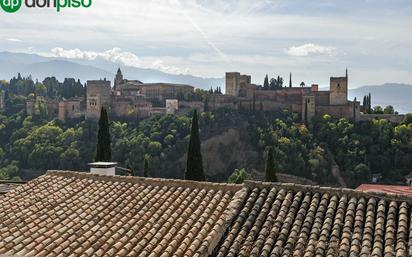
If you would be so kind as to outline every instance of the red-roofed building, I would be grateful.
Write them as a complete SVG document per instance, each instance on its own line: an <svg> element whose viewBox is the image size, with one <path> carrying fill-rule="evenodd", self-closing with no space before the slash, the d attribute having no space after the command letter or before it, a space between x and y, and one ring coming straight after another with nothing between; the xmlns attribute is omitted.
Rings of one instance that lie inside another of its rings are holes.
<svg viewBox="0 0 412 257"><path fill-rule="evenodd" d="M396 194L412 196L412 187L410 186L389 185L388 185L368 184L363 184L357 188L358 191L369 192L381 192L391 194Z"/></svg>

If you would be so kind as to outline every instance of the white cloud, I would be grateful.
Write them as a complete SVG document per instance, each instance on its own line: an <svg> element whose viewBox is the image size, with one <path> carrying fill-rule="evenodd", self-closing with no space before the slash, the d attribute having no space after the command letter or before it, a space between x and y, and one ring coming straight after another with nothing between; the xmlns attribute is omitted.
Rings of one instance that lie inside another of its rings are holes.
<svg viewBox="0 0 412 257"><path fill-rule="evenodd" d="M102 58L127 65L149 68L155 68L171 73L186 73L189 66L191 74L206 77L222 77L226 71L240 71L251 74L259 84L266 73L287 76L292 71L296 80L315 82L324 78L327 84L330 75L338 74L348 66L352 70L368 67L371 71L381 68L391 68L395 70L410 70L412 54L408 49L412 42L410 11L412 4L403 0L392 0L389 10L387 0L377 0L370 2L351 0L346 1L266 0L151 0L147 1L139 0L101 0L93 2L92 8L68 9L61 13L36 9L28 11L22 16L13 15L5 19L0 19L0 40L9 38L16 34L23 43L15 43L4 40L0 47L0 51L22 51L33 45L34 52L42 51L51 56L59 55L80 58ZM360 85L374 83L366 76L352 82ZM64 51L56 50L54 54L49 50L56 46L62 47ZM116 46L124 50L112 49ZM408 76L412 81L412 72ZM410 8L400 8L406 5ZM299 58L289 56L304 56Z"/></svg>
<svg viewBox="0 0 412 257"><path fill-rule="evenodd" d="M318 45L312 44L314 43L308 43L310 44L306 44L299 46L294 46L290 47L287 51L288 55L295 57L303 57L308 56L313 54L326 55L334 55L336 52L336 48L332 47Z"/></svg>
<svg viewBox="0 0 412 257"><path fill-rule="evenodd" d="M169 65L165 64L163 60L159 59L147 58L140 58L135 54L130 52L124 51L120 48L115 48L102 52L87 51L83 51L77 48L73 49L65 49L60 47L52 48L50 53L37 53L44 56L53 57L57 57L70 59L93 60L100 58L104 60L123 65L131 67L142 68L151 68L174 74L186 74L191 71L187 68L183 69Z"/></svg>
<svg viewBox="0 0 412 257"><path fill-rule="evenodd" d="M18 43L22 42L22 40L15 38L9 38L6 40L10 42L14 42Z"/></svg>

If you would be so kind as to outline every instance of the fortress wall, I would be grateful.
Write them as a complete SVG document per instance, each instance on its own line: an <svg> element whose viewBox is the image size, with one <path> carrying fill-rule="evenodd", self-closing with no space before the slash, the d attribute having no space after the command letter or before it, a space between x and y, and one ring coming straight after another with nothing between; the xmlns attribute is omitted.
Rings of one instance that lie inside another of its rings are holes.
<svg viewBox="0 0 412 257"><path fill-rule="evenodd" d="M328 114L334 117L341 118L345 118L352 119L353 117L353 105L351 104L346 104L348 105L330 106L317 106L316 111L318 116L322 116L326 114Z"/></svg>
<svg viewBox="0 0 412 257"><path fill-rule="evenodd" d="M329 105L329 101L330 93L329 91L319 91L315 93L315 97L316 105Z"/></svg>
<svg viewBox="0 0 412 257"><path fill-rule="evenodd" d="M126 117L128 116L130 111L132 110L131 106L130 101L116 101L113 106L113 110L116 115L120 117Z"/></svg>

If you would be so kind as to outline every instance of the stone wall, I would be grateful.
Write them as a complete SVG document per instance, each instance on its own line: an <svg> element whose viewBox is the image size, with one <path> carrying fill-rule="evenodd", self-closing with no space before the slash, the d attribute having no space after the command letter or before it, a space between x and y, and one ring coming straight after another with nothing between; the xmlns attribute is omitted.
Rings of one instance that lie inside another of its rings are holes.
<svg viewBox="0 0 412 257"><path fill-rule="evenodd" d="M204 111L204 103L200 101L186 102L188 101L179 101L178 104L178 110L177 114L181 115L185 115L195 110L197 110L199 113Z"/></svg>
<svg viewBox="0 0 412 257"><path fill-rule="evenodd" d="M302 98L302 111L301 109L302 116L302 120L305 121L305 117L309 122L316 114L316 106L315 95L311 94L312 95L304 95ZM304 116L307 114L307 117Z"/></svg>
<svg viewBox="0 0 412 257"><path fill-rule="evenodd" d="M82 117L83 113L81 111L81 101L76 99L73 99L69 100L64 100L59 102L59 111L58 116L59 120L64 121L68 119L74 119Z"/></svg>
<svg viewBox="0 0 412 257"><path fill-rule="evenodd" d="M47 109L48 117L49 119L53 119L59 116L59 101L57 100L50 100L48 101L47 102Z"/></svg>
<svg viewBox="0 0 412 257"><path fill-rule="evenodd" d="M328 91L319 91L315 93L316 99L316 105L330 105L330 92Z"/></svg>
<svg viewBox="0 0 412 257"><path fill-rule="evenodd" d="M189 85L184 85L168 83L146 83L148 84L143 84L139 86L140 93L144 95L149 98L155 99L155 98L160 100L163 101L167 99L176 99L180 93L186 96L191 93L194 92L194 87Z"/></svg>
<svg viewBox="0 0 412 257"><path fill-rule="evenodd" d="M352 120L353 120L354 116L353 103L350 102L345 105L340 105L330 106L332 105L326 106L317 106L316 109L316 115L318 116L322 116L326 114L328 114L336 118L346 118ZM355 108L355 117L358 121L359 120L360 110L360 105L361 104L357 103Z"/></svg>
<svg viewBox="0 0 412 257"><path fill-rule="evenodd" d="M233 96L227 95L212 95L210 98L208 103L209 107L210 110L214 110L222 108L226 108L234 110L237 110L238 108L238 98Z"/></svg>
<svg viewBox="0 0 412 257"><path fill-rule="evenodd" d="M147 101L143 98L139 97L115 97L112 105L112 109L114 113L117 117L130 118L136 117L137 118L144 118L149 116L151 108L152 108L152 103Z"/></svg>

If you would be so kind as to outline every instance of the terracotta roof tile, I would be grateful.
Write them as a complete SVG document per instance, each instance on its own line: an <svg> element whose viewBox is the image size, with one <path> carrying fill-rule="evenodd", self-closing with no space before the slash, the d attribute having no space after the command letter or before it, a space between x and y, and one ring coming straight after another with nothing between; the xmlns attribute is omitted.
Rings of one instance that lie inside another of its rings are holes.
<svg viewBox="0 0 412 257"><path fill-rule="evenodd" d="M298 256L309 257L394 256L398 257L412 256L411 197L379 193L367 193L344 189L337 189L289 184L273 184L257 182L248 182L243 185L234 185L203 183L185 181L123 177L111 177L69 172L51 172L10 192L0 200L0 254L27 256L136 256L159 257L233 257Z"/></svg>
<svg viewBox="0 0 412 257"><path fill-rule="evenodd" d="M234 221L216 250L215 256L300 256L332 256L412 256L411 199L405 196L384 194L364 193L351 190L313 187L283 184L271 184L255 182L246 183L248 193L241 211Z"/></svg>
<svg viewBox="0 0 412 257"><path fill-rule="evenodd" d="M89 174L48 172L48 174L37 179L12 191L0 200L0 254L15 254L37 256L161 256L164 252L169 256L193 256L197 254L207 256L217 243L212 241L224 232L230 216L226 211L232 203L233 198L241 186L168 180L97 176Z"/></svg>
<svg viewBox="0 0 412 257"><path fill-rule="evenodd" d="M370 184L363 184L357 188L357 190L367 192L381 192L391 194L399 194L412 196L412 187L410 186L389 185Z"/></svg>

